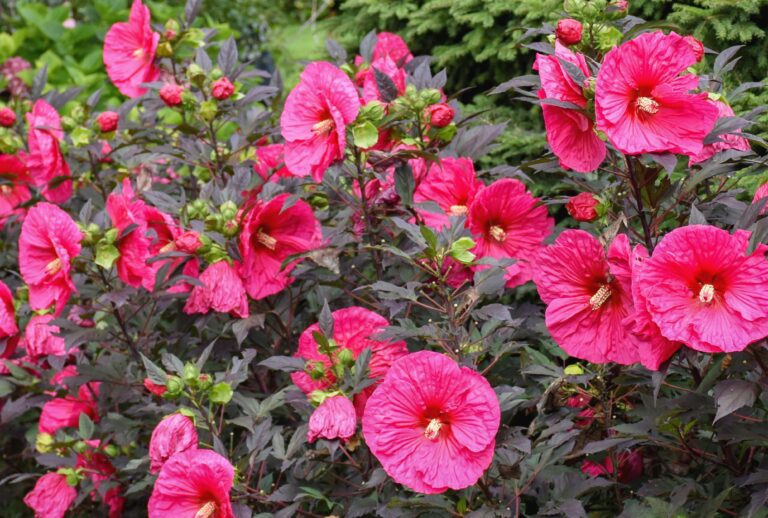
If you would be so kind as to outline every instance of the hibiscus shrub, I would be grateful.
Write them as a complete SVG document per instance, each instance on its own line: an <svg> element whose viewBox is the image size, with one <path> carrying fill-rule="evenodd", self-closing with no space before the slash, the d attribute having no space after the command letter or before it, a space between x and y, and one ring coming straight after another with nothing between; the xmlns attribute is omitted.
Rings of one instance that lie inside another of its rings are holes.
<svg viewBox="0 0 768 518"><path fill-rule="evenodd" d="M444 91L447 76L393 33L369 34L354 57L329 40L330 60L309 63L281 106L280 80L239 61L237 43L192 25L202 2L189 0L180 19L158 20L141 0L134 0L129 18L110 27L104 38L105 72L127 99L121 106L101 106L98 91L84 101L46 86L46 70L39 70L31 89L15 89L0 112L1 177L0 388L0 483L11 512L40 516L132 516L206 518L266 516L764 516L768 494L766 478L768 294L766 187L752 197L735 187L746 177L762 175L764 141L748 132L757 111L737 117L728 104L756 84L725 87L738 59L734 47L715 55L696 40L626 16L625 2L566 2L569 18L537 33L535 73L511 79L491 92L540 106L552 154L525 164L475 168L505 127L481 125Z"/></svg>

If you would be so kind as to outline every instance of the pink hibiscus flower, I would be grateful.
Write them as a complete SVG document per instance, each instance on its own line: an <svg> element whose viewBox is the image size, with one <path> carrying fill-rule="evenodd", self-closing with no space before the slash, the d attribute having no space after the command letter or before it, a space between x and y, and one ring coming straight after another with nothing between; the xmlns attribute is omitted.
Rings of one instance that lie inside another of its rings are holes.
<svg viewBox="0 0 768 518"><path fill-rule="evenodd" d="M199 447L198 446L198 436L193 421L188 417L179 413L174 413L164 418L154 429L149 443L150 473L157 473L161 469L165 462L175 454Z"/></svg>
<svg viewBox="0 0 768 518"><path fill-rule="evenodd" d="M377 36L377 40L373 50L372 59L374 62L380 59L388 58L398 65L401 66L411 61L413 57L407 45L401 36L393 33L385 32L380 32Z"/></svg>
<svg viewBox="0 0 768 518"><path fill-rule="evenodd" d="M203 285L194 286L183 309L186 314L206 314L212 309L217 312L228 313L239 318L246 318L249 314L248 301L242 279L239 275L237 262L233 267L227 260L220 260L207 268L199 278Z"/></svg>
<svg viewBox="0 0 768 518"><path fill-rule="evenodd" d="M6 339L18 335L19 329L16 321L16 317L12 294L9 288L4 282L0 281L0 340ZM0 353L0 358L8 356L4 353Z"/></svg>
<svg viewBox="0 0 768 518"><path fill-rule="evenodd" d="M49 203L41 202L30 209L22 227L19 239L19 266L22 277L29 287L29 297L30 305L33 310L45 310L55 303L55 315L59 316L75 287L70 275L72 260L80 253L82 234L76 224L68 214L58 207Z"/></svg>
<svg viewBox="0 0 768 518"><path fill-rule="evenodd" d="M212 450L198 449L191 449L172 456L163 466L155 483L148 505L148 518L165 518L171 516L181 518L234 518L229 494L234 480L234 468L228 460Z"/></svg>
<svg viewBox="0 0 768 518"><path fill-rule="evenodd" d="M19 156L14 155L0 154L0 229L5 224L10 217L14 215L23 216L25 210L19 207L32 199L28 185L31 181L26 165L22 159L27 159L24 154L20 152Z"/></svg>
<svg viewBox="0 0 768 518"><path fill-rule="evenodd" d="M311 174L316 182L321 182L325 172L332 163L343 158L346 146L346 126L355 120L361 106L355 86L345 73L330 63L324 62L316 62L308 65L301 75L300 82L288 95L281 118L281 131L285 141L285 163L289 170L299 176L307 176Z"/></svg>
<svg viewBox="0 0 768 518"><path fill-rule="evenodd" d="M60 142L64 136L61 125L61 119L56 109L43 99L38 99L35 103L31 112L26 114L28 125L28 141L29 153L27 159L27 165L33 182L36 187L41 188L42 195L46 200L59 204L66 202L72 195L72 185L70 169L60 149Z"/></svg>
<svg viewBox="0 0 768 518"><path fill-rule="evenodd" d="M362 421L365 441L384 469L395 481L421 493L431 494L453 489L458 490L475 484L492 461L495 445L495 438L500 422L500 408L496 394L486 379L478 373L466 367L461 367L446 356L428 351L422 351L404 356L394 364L368 401Z"/></svg>
<svg viewBox="0 0 768 518"><path fill-rule="evenodd" d="M716 227L704 225L692 225L675 229L664 237L651 256L635 274L634 282L638 285L639 293L651 318L665 338L672 341L678 341L694 349L705 352L734 352L744 350L750 343L768 336L768 293L763 289L768 279L768 263L765 259L766 246L761 244L752 254L746 254L750 233L740 230L732 234Z"/></svg>
<svg viewBox="0 0 768 518"><path fill-rule="evenodd" d="M688 93L698 86L698 77L692 74L680 75L696 62L696 56L688 43L680 36L674 33L653 32L644 34L609 51L606 55L597 78L595 100L597 128L607 135L613 146L625 154L660 153L669 152L694 156L701 152L704 137L712 130L717 118L717 108L709 101L706 93L696 94Z"/></svg>
<svg viewBox="0 0 768 518"><path fill-rule="evenodd" d="M242 222L239 247L242 258L241 275L247 292L253 299L258 300L281 291L293 281L290 274L299 261L294 261L282 269L282 263L289 256L309 251L319 247L321 240L320 226L315 217L309 204L302 200L298 200L288 208L283 208L290 195L286 193L278 196L267 202L259 201L257 205L247 212Z"/></svg>
<svg viewBox="0 0 768 518"><path fill-rule="evenodd" d="M36 315L31 318L25 329L24 338L24 343L28 355L34 359L45 357L49 355L63 356L67 354L65 339L57 335L60 331L59 327L49 323L54 319L53 315L48 314L46 315Z"/></svg>
<svg viewBox="0 0 768 518"><path fill-rule="evenodd" d="M284 164L284 145L280 143L260 146L256 149L256 159L253 166L255 172L265 181L269 180L273 181L277 181L281 178L294 176Z"/></svg>
<svg viewBox="0 0 768 518"><path fill-rule="evenodd" d="M561 167L583 173L594 172L605 159L606 147L594 131L594 122L584 113L578 110L542 103L542 111L545 124L547 140L553 152L558 157ZM587 100L583 91L583 85L576 83L567 72L561 60L575 65L587 79L592 75L583 55L570 50L559 42L555 42L555 55L537 54L534 69L538 70L541 82L541 88L538 92L539 99L551 99L574 104L582 108L586 108Z"/></svg>
<svg viewBox="0 0 768 518"><path fill-rule="evenodd" d="M449 158L441 159L440 164L434 164L415 190L413 199L415 203L433 202L437 204L442 211L437 212L419 208L416 209L426 225L437 229L441 229L450 224L450 216L456 216L467 215L471 204L484 184L477 178L472 160L468 158Z"/></svg>
<svg viewBox="0 0 768 518"><path fill-rule="evenodd" d="M345 441L354 435L357 421L355 408L352 402L346 396L337 395L325 399L314 411L310 417L308 425L307 441L311 443L320 438L331 440L338 439Z"/></svg>
<svg viewBox="0 0 768 518"><path fill-rule="evenodd" d="M708 160L718 153L730 149L745 151L749 151L751 148L748 140L733 133L718 136L721 141L704 145L700 152L694 156L691 156L689 160L689 167ZM734 117L735 114L730 106L721 101L713 101L709 101L716 106L718 114L718 118L729 117ZM734 133L742 133L740 129Z"/></svg>
<svg viewBox="0 0 768 518"><path fill-rule="evenodd" d="M134 98L143 95L147 90L141 84L156 81L161 71L154 65L155 55L160 35L152 31L150 23L151 17L148 7L144 6L140 0L134 0L132 4L128 22L120 22L113 24L106 34L104 41L103 58L109 78L122 93L128 97Z"/></svg>
<svg viewBox="0 0 768 518"><path fill-rule="evenodd" d="M80 414L87 414L92 420L97 422L99 419L96 402L92 399L88 398L84 399L79 397L69 396L51 399L43 405L41 414L38 425L38 432L53 435L61 428L77 428L79 425Z"/></svg>
<svg viewBox="0 0 768 518"><path fill-rule="evenodd" d="M531 267L529 262L543 245L543 241L553 231L553 219L549 217L545 206L539 204L539 200L526 191L524 184L515 179L501 179L482 189L476 196L469 209L469 227L477 242L472 251L477 257L508 258L517 259L516 263L507 267L507 286L511 288L518 286L532 279ZM482 264L474 269L483 269Z"/></svg>
<svg viewBox="0 0 768 518"><path fill-rule="evenodd" d="M534 265L534 279L541 299L547 306L545 317L547 328L555 341L568 355L595 363L615 362L622 364L631 364L638 361L636 341L623 321L634 313L629 276L611 270L606 254L597 238L582 230L565 230L556 240L554 244L541 251ZM610 245L607 257L621 256L624 261L628 260L629 244L626 235L618 235Z"/></svg>
<svg viewBox="0 0 768 518"><path fill-rule="evenodd" d="M33 489L24 498L24 504L35 512L35 518L64 518L65 514L77 497L77 490L73 487L68 485L66 476L53 472L44 475L38 479Z"/></svg>

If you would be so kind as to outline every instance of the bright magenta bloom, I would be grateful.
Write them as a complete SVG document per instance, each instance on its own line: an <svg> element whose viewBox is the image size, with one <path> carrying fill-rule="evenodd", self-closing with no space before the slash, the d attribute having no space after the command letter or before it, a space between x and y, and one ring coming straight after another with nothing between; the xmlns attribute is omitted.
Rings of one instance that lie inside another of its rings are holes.
<svg viewBox="0 0 768 518"><path fill-rule="evenodd" d="M484 184L477 178L472 160L468 158L454 158L448 157L441 160L440 164L432 164L426 176L422 179L414 193L414 203L435 202L442 211L438 212L424 208L418 208L417 211L427 225L434 228L439 229L449 225L451 216L467 215L471 204Z"/></svg>
<svg viewBox="0 0 768 518"><path fill-rule="evenodd" d="M373 50L372 61L376 61L383 58L387 57L400 66L412 60L413 56L404 40L397 34L386 32L381 32L377 34L377 40Z"/></svg>
<svg viewBox="0 0 768 518"><path fill-rule="evenodd" d="M32 359L53 355L62 356L67 354L65 340L61 337L56 335L61 331L59 327L49 323L54 319L53 315L48 314L46 315L36 315L31 318L25 329L24 338L24 343L28 354Z"/></svg>
<svg viewBox="0 0 768 518"><path fill-rule="evenodd" d="M229 494L234 480L234 468L228 460L212 450L198 449L191 449L172 456L163 466L157 479L148 506L148 518L166 518L172 516L176 518L234 518Z"/></svg>
<svg viewBox="0 0 768 518"><path fill-rule="evenodd" d="M72 195L72 179L64 179L72 176L69 167L60 149L60 142L64 136L62 129L60 116L54 107L42 99L38 99L35 103L31 112L26 114L28 125L28 140L29 152L27 163L34 185L39 188L46 200L59 204L66 202Z"/></svg>
<svg viewBox="0 0 768 518"><path fill-rule="evenodd" d="M70 276L71 262L80 253L82 234L76 224L68 214L58 207L49 203L41 202L30 209L22 227L19 239L19 266L22 277L29 287L29 295L30 305L33 310L44 310L55 304L55 316L60 314L75 288Z"/></svg>
<svg viewBox="0 0 768 518"><path fill-rule="evenodd" d="M768 247L762 244L750 255L746 254L750 233L740 230L731 235L727 231L708 225L692 225L675 229L665 236L652 255L637 272L634 279L647 310L663 336L672 341L678 341L694 349L705 352L732 352L744 350L750 343L768 336L768 295L764 288L768 278L768 264L764 256Z"/></svg>
<svg viewBox="0 0 768 518"><path fill-rule="evenodd" d="M64 518L67 511L77 497L77 491L74 487L67 485L66 476L53 472L44 475L38 479L33 490L28 493L24 498L25 505L32 509L35 514L35 518Z"/></svg>
<svg viewBox="0 0 768 518"><path fill-rule="evenodd" d="M597 128L607 135L613 146L625 154L660 153L669 152L694 156L701 151L704 137L712 130L717 118L717 109L708 99L706 93L696 94L688 93L698 87L698 77L692 74L680 75L696 62L696 56L688 43L680 36L674 33L653 32L644 34L610 51L605 57L597 78L595 100Z"/></svg>
<svg viewBox="0 0 768 518"><path fill-rule="evenodd" d="M258 300L281 291L293 281L290 273L300 261L294 261L282 269L282 263L289 256L309 251L319 247L321 240L321 232L320 227L309 204L302 200L298 200L290 207L283 209L285 203L290 195L286 193L277 196L267 202L258 202L252 209L248 211L243 219L239 247L242 258L241 275L247 292L253 299Z"/></svg>
<svg viewBox="0 0 768 518"><path fill-rule="evenodd" d="M168 459L174 455L198 447L198 436L193 421L188 417L179 413L174 413L164 418L154 429L149 443L150 473L157 473Z"/></svg>
<svg viewBox="0 0 768 518"><path fill-rule="evenodd" d="M0 281L0 340L15 336L19 333L18 325L17 325L12 293L6 284ZM2 353L0 357L4 356Z"/></svg>
<svg viewBox="0 0 768 518"><path fill-rule="evenodd" d="M704 145L701 151L694 156L690 156L689 165L690 166L703 162L711 158L718 153L730 149L745 151L751 150L749 140L732 133L717 136L721 141L710 144ZM716 106L719 118L736 116L731 107L721 101L709 101ZM735 133L741 133L740 129Z"/></svg>
<svg viewBox="0 0 768 518"><path fill-rule="evenodd" d="M403 357L394 364L368 401L362 421L365 441L384 469L395 481L417 492L430 494L443 492L449 489L462 489L476 483L491 462L500 421L500 408L496 394L486 379L478 373L466 367L461 367L445 355L427 351L421 351Z"/></svg>
<svg viewBox="0 0 768 518"><path fill-rule="evenodd" d="M325 172L332 163L343 158L346 145L346 126L355 120L361 106L356 87L345 73L330 63L324 62L314 62L307 66L301 75L300 82L288 95L281 118L281 131L285 141L285 163L289 170L298 176L307 176L311 174L315 181L321 182Z"/></svg>
<svg viewBox="0 0 768 518"><path fill-rule="evenodd" d="M75 428L79 427L79 419L81 414L85 414L95 421L99 420L96 403L92 400L79 398L70 396L52 399L44 404L38 425L38 432L54 435L59 429L68 427Z"/></svg>
<svg viewBox="0 0 768 518"><path fill-rule="evenodd" d="M341 395L337 395L326 399L316 408L310 417L307 438L308 442L312 443L318 438L329 439L327 440L340 439L345 441L354 435L357 421L355 408L352 402L345 396Z"/></svg>
<svg viewBox="0 0 768 518"><path fill-rule="evenodd" d="M593 172L600 166L606 155L606 146L595 133L593 121L580 111L542 103L542 109L548 142L553 152L558 158L562 167L583 173ZM534 69L538 70L542 87L538 92L539 99L550 99L571 103L583 108L588 104L583 91L583 85L576 83L567 72L560 60L573 64L588 78L592 75L583 55L576 53L556 42L554 55L537 54Z"/></svg>
<svg viewBox="0 0 768 518"><path fill-rule="evenodd" d="M233 266L226 260L221 260L209 266L198 278L204 284L194 286L184 307L184 312L188 314L202 313L207 314L211 309L218 312L227 313L239 318L246 318L249 314L248 301L243 283L238 273L237 265Z"/></svg>
<svg viewBox="0 0 768 518"><path fill-rule="evenodd" d="M567 230L558 236L554 244L541 251L535 262L534 271L534 280L541 298L547 306L545 317L547 327L554 340L568 355L596 363L613 362L623 364L631 364L638 361L636 339L624 321L634 313L628 267L629 244L625 235L618 235L610 245L607 256L597 238L582 230ZM624 264L623 269L611 268L607 259L619 256Z"/></svg>
<svg viewBox="0 0 768 518"><path fill-rule="evenodd" d="M3 154L0 154L0 229L13 214L17 214L21 218L26 210L18 207L31 199L31 195L28 185L31 181L27 167L23 160L27 157L20 153L20 156Z"/></svg>
<svg viewBox="0 0 768 518"><path fill-rule="evenodd" d="M148 7L144 6L140 0L134 0L132 5L128 22L115 23L108 31L105 36L103 54L103 58L109 78L121 92L128 97L134 98L143 95L147 90L139 85L157 80L160 71L154 64L155 54L160 36L151 30L151 16Z"/></svg>
<svg viewBox="0 0 768 518"><path fill-rule="evenodd" d="M529 262L543 245L544 239L552 232L553 219L548 217L546 207L539 204L539 200L526 191L525 185L516 179L501 179L481 190L470 207L469 218L470 229L476 240L476 246L472 251L477 257L510 258L517 259L516 263L507 268L507 287L516 287L532 279L532 274Z"/></svg>

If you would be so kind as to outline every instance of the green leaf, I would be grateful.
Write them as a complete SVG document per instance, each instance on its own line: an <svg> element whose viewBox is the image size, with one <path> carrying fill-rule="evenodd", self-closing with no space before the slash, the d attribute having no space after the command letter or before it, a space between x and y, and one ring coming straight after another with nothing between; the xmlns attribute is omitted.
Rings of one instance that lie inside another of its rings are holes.
<svg viewBox="0 0 768 518"><path fill-rule="evenodd" d="M354 143L358 148L369 148L374 146L378 140L378 131L374 124L368 121L353 127L352 132Z"/></svg>
<svg viewBox="0 0 768 518"><path fill-rule="evenodd" d="M114 263L120 256L119 250L113 245L100 241L97 247L96 252L95 263L105 269L110 269Z"/></svg>
<svg viewBox="0 0 768 518"><path fill-rule="evenodd" d="M81 413L79 417L79 423L78 434L82 439L87 440L91 439L93 435L95 426L94 427L94 423L89 416L85 413Z"/></svg>

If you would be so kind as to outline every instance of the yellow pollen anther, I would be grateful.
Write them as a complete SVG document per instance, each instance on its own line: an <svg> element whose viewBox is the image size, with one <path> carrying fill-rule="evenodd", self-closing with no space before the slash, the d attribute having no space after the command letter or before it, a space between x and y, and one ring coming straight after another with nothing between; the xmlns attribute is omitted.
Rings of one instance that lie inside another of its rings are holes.
<svg viewBox="0 0 768 518"><path fill-rule="evenodd" d="M259 229L256 235L256 239L267 248L271 250L275 249L277 242L277 240L268 234L263 231L264 230Z"/></svg>
<svg viewBox="0 0 768 518"><path fill-rule="evenodd" d="M333 119L326 119L314 124L312 128L313 132L317 135L326 135L330 133L334 129L335 125Z"/></svg>
<svg viewBox="0 0 768 518"><path fill-rule="evenodd" d="M705 304L709 304L714 298L715 294L715 290L713 284L704 284L701 288L699 294L699 300Z"/></svg>
<svg viewBox="0 0 768 518"><path fill-rule="evenodd" d="M636 103L637 109L638 109L650 114L656 114L659 110L659 103L650 97L641 97L643 96L637 98Z"/></svg>
<svg viewBox="0 0 768 518"><path fill-rule="evenodd" d="M506 236L506 232L500 227L496 225L490 227L489 232L492 237L496 240L500 242L505 240Z"/></svg>
<svg viewBox="0 0 768 518"><path fill-rule="evenodd" d="M174 251L177 249L176 245L174 241L171 241L168 243L159 250L160 255L161 254Z"/></svg>
<svg viewBox="0 0 768 518"><path fill-rule="evenodd" d="M12 188L10 186L6 185L2 185L1 187L0 185L0 192L5 195L9 194L12 192Z"/></svg>
<svg viewBox="0 0 768 518"><path fill-rule="evenodd" d="M216 505L214 501L209 501L200 508L195 515L194 518L210 518L215 514L216 510Z"/></svg>
<svg viewBox="0 0 768 518"><path fill-rule="evenodd" d="M62 262L60 258L56 258L50 262L46 265L45 270L46 274L53 275L60 271L62 268Z"/></svg>
<svg viewBox="0 0 768 518"><path fill-rule="evenodd" d="M442 429L442 424L440 420L436 418L430 419L430 421L424 431L424 436L429 440L434 440L438 438L441 427Z"/></svg>
<svg viewBox="0 0 768 518"><path fill-rule="evenodd" d="M449 210L451 215L457 216L464 215L468 213L468 207L465 205L452 205Z"/></svg>
<svg viewBox="0 0 768 518"><path fill-rule="evenodd" d="M143 48L137 48L132 54L134 58L139 59L143 59L145 55L145 52Z"/></svg>
<svg viewBox="0 0 768 518"><path fill-rule="evenodd" d="M593 311L598 309L609 299L611 295L611 291L609 285L601 285L597 292L590 298L589 303Z"/></svg>

